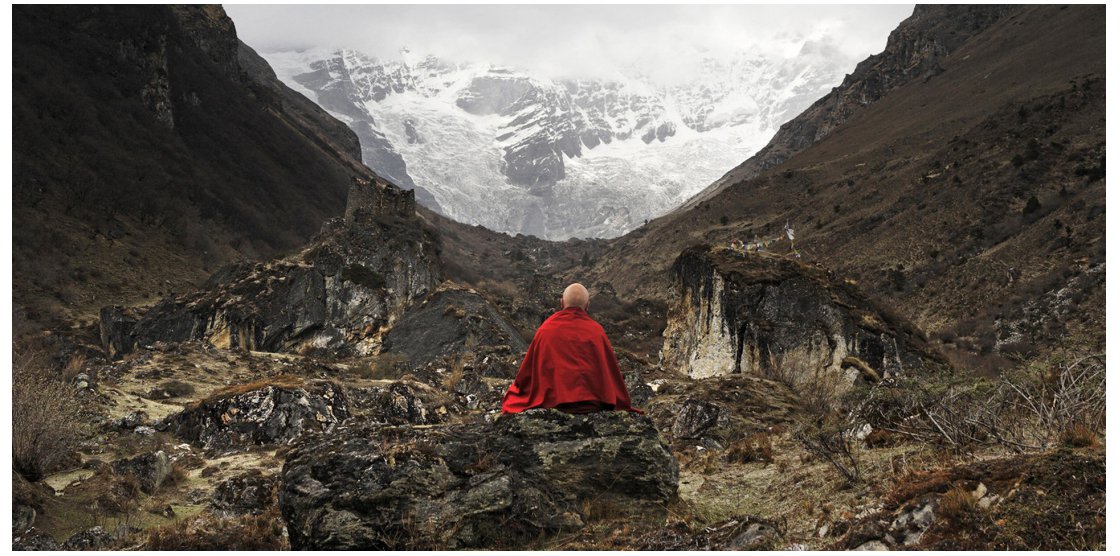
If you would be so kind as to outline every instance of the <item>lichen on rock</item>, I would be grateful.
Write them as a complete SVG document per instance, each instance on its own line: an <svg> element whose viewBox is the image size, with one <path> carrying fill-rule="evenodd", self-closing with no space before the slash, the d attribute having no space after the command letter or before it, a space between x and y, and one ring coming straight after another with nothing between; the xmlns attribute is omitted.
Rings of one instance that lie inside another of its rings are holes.
<svg viewBox="0 0 1120 556"><path fill-rule="evenodd" d="M618 411L576 416L550 410L538 410L485 422L425 427L344 426L331 434L309 436L290 452L281 476L280 505L294 549L436 549L482 547L516 547L540 535L582 528L581 503L626 502L636 509L675 498L678 478L677 462L648 418Z"/></svg>
<svg viewBox="0 0 1120 556"><path fill-rule="evenodd" d="M743 373L772 376L780 374L791 382L800 383L817 373L828 373L842 383L851 384L861 376L873 381L941 360L914 326L881 310L851 284L823 271L780 256L752 253L742 254L705 245L686 249L674 265L677 301L670 309L661 356L663 366L694 378Z"/></svg>

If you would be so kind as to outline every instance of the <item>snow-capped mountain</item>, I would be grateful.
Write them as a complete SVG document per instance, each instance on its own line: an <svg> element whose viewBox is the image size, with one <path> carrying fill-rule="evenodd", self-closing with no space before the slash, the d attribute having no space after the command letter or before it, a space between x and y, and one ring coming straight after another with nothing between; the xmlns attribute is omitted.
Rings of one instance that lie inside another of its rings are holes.
<svg viewBox="0 0 1120 556"><path fill-rule="evenodd" d="M480 63L451 63L432 56L420 57L404 49L398 61L380 61L353 50L272 52L264 54L281 79L347 123L361 138L364 162L385 178L407 188L416 188L418 201L458 220L505 232L530 234L549 239L618 236L677 206L763 146L780 126L840 82L850 65L807 45L796 56L785 58L744 54L724 63L709 59L698 62L701 78L685 85L663 86L637 75L608 80L551 80L526 71Z"/></svg>

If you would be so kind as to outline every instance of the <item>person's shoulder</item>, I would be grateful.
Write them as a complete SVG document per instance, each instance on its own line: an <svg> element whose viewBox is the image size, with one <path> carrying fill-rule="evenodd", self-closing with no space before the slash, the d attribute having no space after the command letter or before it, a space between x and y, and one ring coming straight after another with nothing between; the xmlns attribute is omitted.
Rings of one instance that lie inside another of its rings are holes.
<svg viewBox="0 0 1120 556"><path fill-rule="evenodd" d="M601 334L605 337L606 335L605 330L601 324L590 315L586 313L584 313L586 323L586 326L597 332Z"/></svg>

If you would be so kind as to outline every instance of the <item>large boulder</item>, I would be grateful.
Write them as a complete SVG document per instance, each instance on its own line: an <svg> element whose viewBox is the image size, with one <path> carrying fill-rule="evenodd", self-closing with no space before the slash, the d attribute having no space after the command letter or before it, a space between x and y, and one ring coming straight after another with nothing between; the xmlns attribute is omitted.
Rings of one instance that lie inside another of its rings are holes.
<svg viewBox="0 0 1120 556"><path fill-rule="evenodd" d="M233 477L222 482L216 487L211 497L210 503L215 512L224 515L259 515L266 512L275 502L275 495L278 482L277 477L273 475L264 475L257 471Z"/></svg>
<svg viewBox="0 0 1120 556"><path fill-rule="evenodd" d="M649 417L622 412L600 412L577 416L553 410L537 410L501 419L497 424L498 433L506 444L516 447L513 452L513 462L563 494L568 501L615 498L637 500L663 501L675 498L679 476L677 463Z"/></svg>
<svg viewBox="0 0 1120 556"><path fill-rule="evenodd" d="M784 257L755 253L742 253L718 247L696 246L685 250L674 264L677 301L670 308L661 357L665 367L696 378L742 373L770 376L798 383L821 371L846 385L862 379L872 382L943 360L930 348L920 331L904 320L877 307L852 284L825 271Z"/></svg>
<svg viewBox="0 0 1120 556"><path fill-rule="evenodd" d="M677 494L678 464L648 418L628 413L611 412L574 416L547 409L501 418L495 423L482 422L421 428L364 425L342 427L332 434L309 436L291 451L282 471L279 502L294 549L435 549L515 547L541 534L581 528L582 501L617 501L639 510L672 499Z"/></svg>
<svg viewBox="0 0 1120 556"><path fill-rule="evenodd" d="M160 450L130 458L123 459L113 462L112 467L113 472L119 475L125 475L133 477L138 481L141 490L150 494L155 492L172 471L172 463L169 457L164 451Z"/></svg>
<svg viewBox="0 0 1120 556"><path fill-rule="evenodd" d="M204 449L222 452L257 445L286 443L309 431L328 431L350 415L347 398L341 386L328 381L317 381L305 384L297 379L281 377L220 392L166 419L164 426L178 436Z"/></svg>
<svg viewBox="0 0 1120 556"><path fill-rule="evenodd" d="M107 549L117 540L101 526L93 526L95 527L80 531L72 535L64 544L62 549L76 551L85 551Z"/></svg>
<svg viewBox="0 0 1120 556"><path fill-rule="evenodd" d="M28 530L20 534L13 536L12 547L13 551L59 551L61 548L57 542L48 534L36 528L33 527Z"/></svg>

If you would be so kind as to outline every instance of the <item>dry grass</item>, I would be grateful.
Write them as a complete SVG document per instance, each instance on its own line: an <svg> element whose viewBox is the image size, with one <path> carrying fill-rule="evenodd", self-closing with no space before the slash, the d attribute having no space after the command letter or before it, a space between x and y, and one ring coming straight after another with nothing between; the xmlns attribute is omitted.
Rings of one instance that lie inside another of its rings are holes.
<svg viewBox="0 0 1120 556"><path fill-rule="evenodd" d="M769 433L759 432L734 442L728 449L726 456L727 461L733 463L745 463L756 462L773 463L774 459L773 448Z"/></svg>
<svg viewBox="0 0 1120 556"><path fill-rule="evenodd" d="M374 380L395 380L400 379L405 371L404 365L410 360L407 355L399 353L384 353L365 359L353 367L359 377Z"/></svg>
<svg viewBox="0 0 1120 556"><path fill-rule="evenodd" d="M270 512L257 516L241 516L233 518L222 518L209 514L204 514L190 519L179 520L169 525L150 529L145 532L146 538L138 548L144 550L287 550L288 546L283 534L284 528L277 509L273 508Z"/></svg>
<svg viewBox="0 0 1120 556"><path fill-rule="evenodd" d="M1095 431L1091 427L1079 422L1073 424L1062 433L1061 438L1061 444L1065 446L1077 448L1093 448L1099 445L1098 437Z"/></svg>
<svg viewBox="0 0 1120 556"><path fill-rule="evenodd" d="M970 490L960 486L951 489L942 496L938 508L938 513L945 518L956 521L971 515L975 513L978 508L977 501Z"/></svg>
<svg viewBox="0 0 1120 556"><path fill-rule="evenodd" d="M83 353L78 353L71 356L66 362L62 369L61 377L65 381L69 381L76 377L79 374L81 374L88 360L87 356Z"/></svg>
<svg viewBox="0 0 1120 556"><path fill-rule="evenodd" d="M197 404L216 402L256 390L268 387L272 387L292 389L305 387L305 379L297 376L282 374L239 385L233 385L217 390L204 400L200 400Z"/></svg>

